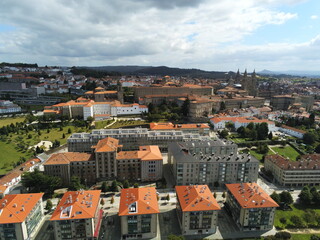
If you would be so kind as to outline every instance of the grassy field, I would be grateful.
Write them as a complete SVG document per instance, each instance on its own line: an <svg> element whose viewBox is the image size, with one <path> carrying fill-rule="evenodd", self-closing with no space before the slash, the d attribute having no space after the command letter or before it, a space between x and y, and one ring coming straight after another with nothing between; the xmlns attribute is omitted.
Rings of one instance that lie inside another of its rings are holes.
<svg viewBox="0 0 320 240"><path fill-rule="evenodd" d="M25 119L25 117L17 117L15 118L0 118L0 127L6 126L11 124L12 123L14 124L18 122L23 122Z"/></svg>
<svg viewBox="0 0 320 240"><path fill-rule="evenodd" d="M318 234L291 234L291 240L310 240L310 238L312 235L316 235L316 236L320 237L320 235Z"/></svg>
<svg viewBox="0 0 320 240"><path fill-rule="evenodd" d="M264 155L264 154L259 153L255 150L252 149L249 151L251 155L252 155L260 161L262 161L262 159ZM269 155L273 153L269 150L267 154L265 155Z"/></svg>
<svg viewBox="0 0 320 240"><path fill-rule="evenodd" d="M144 124L146 124L146 122L141 120L133 120L135 121L129 120L120 120L113 124L109 127L107 128L118 128L132 126L136 126Z"/></svg>
<svg viewBox="0 0 320 240"><path fill-rule="evenodd" d="M291 226L293 225L290 219L292 216L296 215L302 218L302 219L305 225L307 223L305 219L309 219L309 222L310 220L312 224L316 225L318 224L316 219L313 219L307 215L306 213L310 211L314 211L316 213L314 214L320 215L320 208L310 208L295 204L291 204L293 205L289 205L292 207L293 211L288 211L276 210L275 218L275 222L274 223L275 227L284 228L290 228L290 224ZM281 217L286 219L286 223L284 224L280 222Z"/></svg>
<svg viewBox="0 0 320 240"><path fill-rule="evenodd" d="M273 150L280 155L281 155L288 158L292 161L296 161L296 159L299 155L299 154L295 149L288 145L283 148L281 147L271 147L272 151Z"/></svg>
<svg viewBox="0 0 320 240"><path fill-rule="evenodd" d="M28 148L42 141L52 141L59 140L61 145L66 144L68 137L74 132L82 132L86 130L83 128L79 128L72 126L67 126L62 128L60 132L60 128L56 128L50 129L48 133L47 130L40 130L40 135L35 131L31 131L27 133L21 130L19 133L11 133L8 137L3 136L1 137L0 146L0 174L4 174L13 168L12 164L18 162L22 158L29 159L34 153L32 149ZM67 133L70 127L71 133ZM63 133L66 136L63 139Z"/></svg>

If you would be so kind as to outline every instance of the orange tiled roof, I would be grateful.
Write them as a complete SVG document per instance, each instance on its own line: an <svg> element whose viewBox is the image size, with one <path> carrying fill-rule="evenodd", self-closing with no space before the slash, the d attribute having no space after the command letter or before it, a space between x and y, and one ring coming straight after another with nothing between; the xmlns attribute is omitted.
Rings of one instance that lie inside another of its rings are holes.
<svg viewBox="0 0 320 240"><path fill-rule="evenodd" d="M93 160L93 156L92 154L76 152L66 152L64 153L60 153L52 154L52 156L43 164L46 165L52 165L69 164L70 162L83 161L88 161Z"/></svg>
<svg viewBox="0 0 320 240"><path fill-rule="evenodd" d="M177 186L175 187L178 200L181 207L182 211L186 212L195 211L219 210L221 209L215 198L207 185L195 185L191 186Z"/></svg>
<svg viewBox="0 0 320 240"><path fill-rule="evenodd" d="M157 198L156 189L153 187L148 187L144 188L142 187L140 188L136 188L122 189L121 191L121 195L119 209L119 216L137 215L146 214L155 214L159 213L159 208Z"/></svg>
<svg viewBox="0 0 320 240"><path fill-rule="evenodd" d="M90 190L86 191L82 190L83 191L76 191L66 192L63 196L52 216L50 220L53 221L65 220L74 219L87 219L94 218L99 204L101 190Z"/></svg>
<svg viewBox="0 0 320 240"><path fill-rule="evenodd" d="M273 124L275 123L266 119L258 119L254 117L217 117L215 118L214 118L209 119L215 123L218 123L222 121L228 121L244 123L251 123L249 122L258 123L263 123L265 122L269 124Z"/></svg>
<svg viewBox="0 0 320 240"><path fill-rule="evenodd" d="M120 145L119 144L119 140L118 140L114 138L108 137L99 141L97 145L92 147L93 148L95 148L95 152L106 152L117 151L117 148L122 146Z"/></svg>
<svg viewBox="0 0 320 240"><path fill-rule="evenodd" d="M4 198L0 200L0 224L19 223L24 222L29 213L30 213L38 201L42 198L43 194L44 193L32 193L28 194L22 194L6 195Z"/></svg>
<svg viewBox="0 0 320 240"><path fill-rule="evenodd" d="M152 161L163 160L162 155L158 146L154 146L150 145L151 146L141 146L139 147L139 151L122 151L117 154L117 160L132 159L139 159L142 161Z"/></svg>
<svg viewBox="0 0 320 240"><path fill-rule="evenodd" d="M259 208L274 207L278 207L278 204L259 186L255 183L237 183L233 184L226 184L226 186L242 208Z"/></svg>
<svg viewBox="0 0 320 240"><path fill-rule="evenodd" d="M166 123L150 123L150 129L153 130L163 130L180 129L188 129L205 128L209 128L208 124L173 124L170 122Z"/></svg>
<svg viewBox="0 0 320 240"><path fill-rule="evenodd" d="M0 185L0 194L3 194L8 187L4 185Z"/></svg>
<svg viewBox="0 0 320 240"><path fill-rule="evenodd" d="M297 132L304 134L306 133L306 131L291 127L286 125L282 125L281 127L287 129Z"/></svg>

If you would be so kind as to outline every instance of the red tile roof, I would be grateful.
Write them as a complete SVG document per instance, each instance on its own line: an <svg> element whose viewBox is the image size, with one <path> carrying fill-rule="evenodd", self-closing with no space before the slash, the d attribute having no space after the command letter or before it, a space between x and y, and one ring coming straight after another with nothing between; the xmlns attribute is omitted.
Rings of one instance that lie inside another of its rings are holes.
<svg viewBox="0 0 320 240"><path fill-rule="evenodd" d="M215 198L207 185L195 185L191 186L177 186L175 187L178 200L182 210L183 211L185 212L196 211L220 210L221 209Z"/></svg>
<svg viewBox="0 0 320 240"><path fill-rule="evenodd" d="M59 153L53 154L52 155L44 164L45 165L70 164L70 162L81 161L88 161L93 160L93 156L92 154L76 152L67 152L63 153Z"/></svg>
<svg viewBox="0 0 320 240"><path fill-rule="evenodd" d="M259 186L255 183L236 183L234 184L226 184L227 188L237 201L242 208L259 208L274 207L278 207L278 204Z"/></svg>
<svg viewBox="0 0 320 240"><path fill-rule="evenodd" d="M11 195L11 194L7 195L2 199L0 201L0 224L16 223L20 223L24 222L26 218L35 206L38 201L42 198L43 194L44 193L31 193L29 194L15 194Z"/></svg>
<svg viewBox="0 0 320 240"><path fill-rule="evenodd" d="M148 187L144 188L142 187L140 188L136 188L122 189L121 191L121 195L119 209L119 216L137 215L148 214L155 214L159 213L159 209L158 204L156 190L154 187Z"/></svg>
<svg viewBox="0 0 320 240"><path fill-rule="evenodd" d="M52 216L50 220L53 221L65 220L74 219L87 219L94 218L100 201L100 196L101 190L90 190L86 191L82 190L80 191L76 191L66 192L63 196Z"/></svg>
<svg viewBox="0 0 320 240"><path fill-rule="evenodd" d="M117 151L118 147L121 147L121 145L119 145L119 140L116 139L111 137L107 137L99 141L97 145L92 147L93 148L95 148L95 152L108 152Z"/></svg>

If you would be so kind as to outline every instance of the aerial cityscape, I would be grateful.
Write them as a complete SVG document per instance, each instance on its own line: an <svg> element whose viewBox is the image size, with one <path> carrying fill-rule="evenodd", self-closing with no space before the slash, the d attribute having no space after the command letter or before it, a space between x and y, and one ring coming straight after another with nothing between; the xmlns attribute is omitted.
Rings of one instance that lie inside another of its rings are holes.
<svg viewBox="0 0 320 240"><path fill-rule="evenodd" d="M320 2L315 0L241 0L237 1L181 0L68 1L48 0L12 1L4 0L0 12L0 240L114 240L141 239L164 240L252 239L263 240L320 240L320 59L318 55L320 43Z"/></svg>

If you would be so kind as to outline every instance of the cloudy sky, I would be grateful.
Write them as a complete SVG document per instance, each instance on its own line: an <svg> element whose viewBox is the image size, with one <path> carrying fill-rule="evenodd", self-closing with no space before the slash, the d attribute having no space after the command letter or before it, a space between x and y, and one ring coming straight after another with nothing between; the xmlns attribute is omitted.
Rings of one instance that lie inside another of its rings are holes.
<svg viewBox="0 0 320 240"><path fill-rule="evenodd" d="M157 66L164 65L172 67L197 68L208 70L242 70L246 68L250 71L267 69L272 70L320 70L320 0L93 0L1 0L0 17L0 61L36 63L40 65L86 66L119 65L136 65Z"/></svg>

